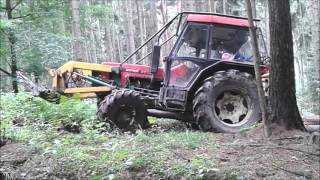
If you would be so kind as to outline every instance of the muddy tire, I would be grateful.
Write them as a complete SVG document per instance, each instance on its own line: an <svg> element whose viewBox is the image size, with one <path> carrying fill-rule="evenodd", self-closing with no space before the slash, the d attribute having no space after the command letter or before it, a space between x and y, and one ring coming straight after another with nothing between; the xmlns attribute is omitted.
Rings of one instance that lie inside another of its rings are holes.
<svg viewBox="0 0 320 180"><path fill-rule="evenodd" d="M105 93L96 93L97 108L101 107L100 106L100 103L104 100L106 96L107 96L112 92L109 92Z"/></svg>
<svg viewBox="0 0 320 180"><path fill-rule="evenodd" d="M253 78L250 74L236 70L230 70L226 71L220 71L205 80L202 86L196 91L193 104L194 117L201 129L205 131L209 131L227 133L236 133L250 127L260 120L260 111L258 97L257 87Z"/></svg>
<svg viewBox="0 0 320 180"><path fill-rule="evenodd" d="M110 95L106 96L104 100L100 104L97 113L97 120L101 122L106 122L110 123L110 126L113 127L115 126L124 131L134 131L137 129L144 128L148 127L147 114L146 107L141 98L139 93L129 90L114 90Z"/></svg>

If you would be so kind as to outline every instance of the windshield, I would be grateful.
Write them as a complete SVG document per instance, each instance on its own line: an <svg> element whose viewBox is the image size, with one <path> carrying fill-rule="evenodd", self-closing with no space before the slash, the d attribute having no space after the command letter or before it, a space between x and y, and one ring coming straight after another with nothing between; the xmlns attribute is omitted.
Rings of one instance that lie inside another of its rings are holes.
<svg viewBox="0 0 320 180"><path fill-rule="evenodd" d="M251 40L250 35L248 29L240 29L236 27L222 27L216 26L213 31L212 39L212 43L210 57L212 59L219 59L229 61L252 62L253 62L253 58ZM265 49L264 42L262 36L258 36L259 45L259 49L261 56L265 56L267 54Z"/></svg>

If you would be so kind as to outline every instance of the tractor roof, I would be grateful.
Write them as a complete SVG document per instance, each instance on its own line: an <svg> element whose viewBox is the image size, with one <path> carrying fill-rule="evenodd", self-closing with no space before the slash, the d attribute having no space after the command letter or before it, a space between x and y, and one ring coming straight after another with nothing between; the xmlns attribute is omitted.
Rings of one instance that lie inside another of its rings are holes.
<svg viewBox="0 0 320 180"><path fill-rule="evenodd" d="M232 17L228 17L216 15L207 15L191 14L187 16L187 21L190 22L210 23L221 24L225 25L229 25L245 27L249 27L249 23L247 19L241 19Z"/></svg>

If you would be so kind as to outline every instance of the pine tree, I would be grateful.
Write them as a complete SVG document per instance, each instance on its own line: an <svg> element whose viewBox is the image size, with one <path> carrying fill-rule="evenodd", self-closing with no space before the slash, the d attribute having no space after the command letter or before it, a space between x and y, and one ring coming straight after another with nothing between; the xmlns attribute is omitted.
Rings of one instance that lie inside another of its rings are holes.
<svg viewBox="0 0 320 180"><path fill-rule="evenodd" d="M270 63L271 66L270 71L270 100L271 110L269 118L269 121L288 130L294 129L305 130L297 105L296 99L294 66L293 47L291 23L290 8L289 0L269 0L268 3L269 7L270 29L271 60Z"/></svg>

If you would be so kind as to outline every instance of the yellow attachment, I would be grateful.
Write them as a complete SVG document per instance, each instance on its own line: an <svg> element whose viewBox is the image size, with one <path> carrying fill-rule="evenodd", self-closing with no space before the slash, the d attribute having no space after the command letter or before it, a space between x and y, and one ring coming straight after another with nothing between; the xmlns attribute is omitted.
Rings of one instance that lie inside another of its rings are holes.
<svg viewBox="0 0 320 180"><path fill-rule="evenodd" d="M69 61L58 69L56 70L50 69L49 72L51 76L60 75L61 75L67 72L73 72L74 69L87 70L95 71L106 72L111 72L111 68L113 67L109 66L100 64L92 63L79 62L75 61Z"/></svg>
<svg viewBox="0 0 320 180"><path fill-rule="evenodd" d="M95 97L95 93L98 92L105 92L110 91L113 89L112 88L104 86L92 87L85 87L67 88L65 87L64 78L68 75L69 75L73 72L81 72L82 75L87 76L92 76L92 71L99 72L112 72L111 66L93 63L80 62L74 61L69 61L58 69L57 70L51 69L50 68L49 73L52 78L52 88L61 92L68 94L80 93L80 97L85 98L91 97Z"/></svg>
<svg viewBox="0 0 320 180"><path fill-rule="evenodd" d="M104 92L112 90L110 87L104 86L99 86L97 87L86 87L80 88L82 87L76 88L66 88L64 91L64 93L68 94L81 93L97 92Z"/></svg>
<svg viewBox="0 0 320 180"><path fill-rule="evenodd" d="M82 99L87 98L95 98L96 97L96 93L80 93L80 98L84 98Z"/></svg>

